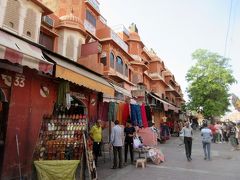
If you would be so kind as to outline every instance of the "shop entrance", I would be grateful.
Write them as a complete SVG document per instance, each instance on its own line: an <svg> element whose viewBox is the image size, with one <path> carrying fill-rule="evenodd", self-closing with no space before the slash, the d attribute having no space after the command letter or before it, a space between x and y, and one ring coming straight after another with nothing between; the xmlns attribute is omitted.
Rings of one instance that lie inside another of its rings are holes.
<svg viewBox="0 0 240 180"><path fill-rule="evenodd" d="M78 98L74 96L71 96L71 106L69 110L69 114L77 114L86 115L87 113L87 109L85 104Z"/></svg>
<svg viewBox="0 0 240 180"><path fill-rule="evenodd" d="M7 118L9 105L7 101L6 96L4 93L4 92L0 87L0 175L1 173L2 168L4 153L5 141L6 137L7 123Z"/></svg>

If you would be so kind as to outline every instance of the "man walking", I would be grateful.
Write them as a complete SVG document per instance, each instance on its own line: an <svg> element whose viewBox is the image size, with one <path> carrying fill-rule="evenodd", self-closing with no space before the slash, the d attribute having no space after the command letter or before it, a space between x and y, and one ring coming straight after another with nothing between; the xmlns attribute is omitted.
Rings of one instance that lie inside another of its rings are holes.
<svg viewBox="0 0 240 180"><path fill-rule="evenodd" d="M182 130L184 138L185 149L187 160L190 161L192 160L191 156L192 146L192 141L193 133L192 129L189 124L189 122L186 122L185 127L184 126Z"/></svg>
<svg viewBox="0 0 240 180"><path fill-rule="evenodd" d="M112 169L116 169L117 167L117 163L119 168L122 168L122 154L123 138L122 140L123 136L123 129L120 127L119 122L117 119L114 123L115 125L112 130L111 135L111 143L113 147L114 158L113 161L113 165ZM118 164L117 161L117 155L118 157Z"/></svg>
<svg viewBox="0 0 240 180"><path fill-rule="evenodd" d="M102 138L102 133L101 120L97 120L95 125L91 128L90 133L90 135L93 140L93 153L95 161L96 167L97 165L98 157L100 154L100 150Z"/></svg>
<svg viewBox="0 0 240 180"><path fill-rule="evenodd" d="M201 131L202 140L204 153L204 160L208 160L206 159L210 160L211 159L210 152L212 137L213 139L212 131L208 128L206 123L204 124L203 125L203 129Z"/></svg>

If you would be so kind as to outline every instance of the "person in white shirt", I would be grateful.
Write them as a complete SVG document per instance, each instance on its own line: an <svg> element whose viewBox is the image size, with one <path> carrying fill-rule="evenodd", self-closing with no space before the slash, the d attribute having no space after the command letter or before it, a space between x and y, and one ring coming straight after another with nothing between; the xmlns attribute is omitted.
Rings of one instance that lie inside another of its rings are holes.
<svg viewBox="0 0 240 180"><path fill-rule="evenodd" d="M119 159L118 163L119 165L118 167L121 168L122 168L122 152L123 140L122 136L123 138L123 128L119 125L119 121L117 120L113 123L116 125L112 128L111 137L111 143L113 147L114 158L113 161L113 165L112 169L116 169L117 167L117 157L117 155Z"/></svg>
<svg viewBox="0 0 240 180"><path fill-rule="evenodd" d="M189 122L186 122L185 127L183 127L182 131L184 139L185 149L187 160L190 161L192 160L191 156L192 146L192 141L193 133L192 129L189 124Z"/></svg>
<svg viewBox="0 0 240 180"><path fill-rule="evenodd" d="M212 137L213 137L212 132L207 126L207 124L203 124L203 129L201 131L202 140L204 153L204 160L208 160L206 159L210 160L211 159L210 152Z"/></svg>

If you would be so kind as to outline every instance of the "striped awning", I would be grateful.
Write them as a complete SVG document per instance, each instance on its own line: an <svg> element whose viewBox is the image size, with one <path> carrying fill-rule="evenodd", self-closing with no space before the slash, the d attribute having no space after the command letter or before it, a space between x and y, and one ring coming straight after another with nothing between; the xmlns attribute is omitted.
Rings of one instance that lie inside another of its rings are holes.
<svg viewBox="0 0 240 180"><path fill-rule="evenodd" d="M12 63L16 63L22 65L22 66L26 66L32 69L36 69L37 70L45 73L52 74L53 70L53 64L45 59L40 48L30 44L23 40L16 37L5 32L0 30L0 61L3 60L7 60Z"/></svg>

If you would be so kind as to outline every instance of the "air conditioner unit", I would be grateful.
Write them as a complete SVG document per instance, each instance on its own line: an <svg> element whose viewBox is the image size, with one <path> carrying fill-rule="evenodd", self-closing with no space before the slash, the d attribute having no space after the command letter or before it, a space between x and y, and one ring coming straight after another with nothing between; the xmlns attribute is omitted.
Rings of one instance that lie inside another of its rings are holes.
<svg viewBox="0 0 240 180"><path fill-rule="evenodd" d="M44 22L44 24L50 27L53 27L54 23L54 20L48 16L43 16L42 18L42 22Z"/></svg>

